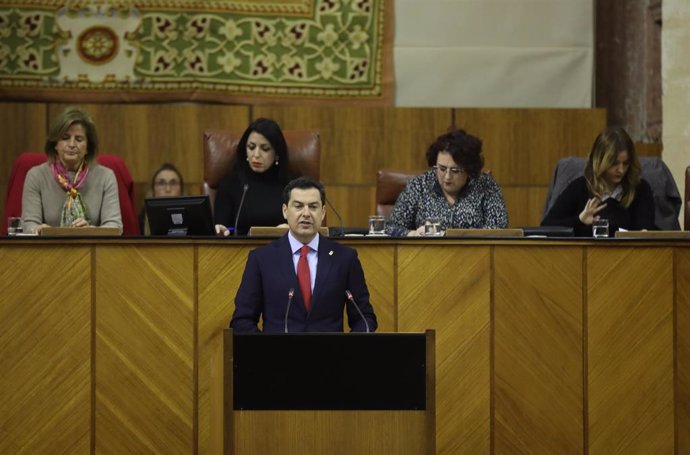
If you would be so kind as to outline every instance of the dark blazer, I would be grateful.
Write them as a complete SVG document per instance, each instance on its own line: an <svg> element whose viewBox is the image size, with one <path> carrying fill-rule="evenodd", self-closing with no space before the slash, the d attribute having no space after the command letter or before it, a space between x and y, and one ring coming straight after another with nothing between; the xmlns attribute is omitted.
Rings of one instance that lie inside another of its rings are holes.
<svg viewBox="0 0 690 455"><path fill-rule="evenodd" d="M313 289L311 311L307 314L298 283L288 237L285 235L269 244L251 251L248 257L243 277L235 298L235 309L230 325L236 332L257 332L259 319L263 317L263 332L283 332L290 288L294 290L288 318L288 332L343 332L343 311L346 307L349 325L352 331L366 331L364 322L354 306L346 298L346 290L350 291L373 332L377 326L376 318L369 300L369 294L361 264L354 249L341 245L325 237L320 236L315 284Z"/></svg>

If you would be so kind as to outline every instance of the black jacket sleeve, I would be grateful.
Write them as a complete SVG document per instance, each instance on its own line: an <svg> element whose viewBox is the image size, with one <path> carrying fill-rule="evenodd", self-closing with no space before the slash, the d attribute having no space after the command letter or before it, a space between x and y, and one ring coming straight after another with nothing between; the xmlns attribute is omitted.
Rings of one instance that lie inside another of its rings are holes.
<svg viewBox="0 0 690 455"><path fill-rule="evenodd" d="M221 224L227 227L230 226L234 226L234 204L232 179L230 175L226 175L221 181L217 190L214 206L214 218L216 224Z"/></svg>
<svg viewBox="0 0 690 455"><path fill-rule="evenodd" d="M649 230L659 230L655 223L655 207L653 194L650 186L645 180L641 180L637 188L633 205L633 211L632 215L633 229L638 230L646 229Z"/></svg>
<svg viewBox="0 0 690 455"><path fill-rule="evenodd" d="M583 235L591 235L591 227L585 225L580 221L579 216L585 206L588 199L587 185L583 176L572 181L557 198L555 203L541 222L541 226L552 226L573 227L576 234Z"/></svg>

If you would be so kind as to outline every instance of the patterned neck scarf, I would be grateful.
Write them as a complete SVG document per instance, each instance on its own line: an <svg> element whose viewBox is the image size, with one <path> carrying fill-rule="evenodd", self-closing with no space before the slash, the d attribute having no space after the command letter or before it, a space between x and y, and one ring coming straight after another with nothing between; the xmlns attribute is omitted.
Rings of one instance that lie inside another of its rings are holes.
<svg viewBox="0 0 690 455"><path fill-rule="evenodd" d="M76 172L72 181L70 178L69 173L60 160L58 158L50 167L51 172L60 187L66 192L67 196L63 208L61 216L60 226L71 226L76 219L82 218L90 224L89 214L86 206L83 201L79 190L85 182L89 171L88 165L85 160L81 163Z"/></svg>

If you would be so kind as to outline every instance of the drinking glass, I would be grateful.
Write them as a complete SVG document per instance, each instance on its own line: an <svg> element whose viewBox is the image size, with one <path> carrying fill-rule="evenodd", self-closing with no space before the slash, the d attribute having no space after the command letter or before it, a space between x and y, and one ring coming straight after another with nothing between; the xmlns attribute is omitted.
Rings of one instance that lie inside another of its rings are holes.
<svg viewBox="0 0 690 455"><path fill-rule="evenodd" d="M440 218L436 217L429 217L425 220L424 229L424 236L432 237L443 236L444 232L441 226Z"/></svg>
<svg viewBox="0 0 690 455"><path fill-rule="evenodd" d="M8 236L14 236L23 233L22 219L19 217L8 217Z"/></svg>
<svg viewBox="0 0 690 455"><path fill-rule="evenodd" d="M368 235L385 235L385 217L381 215L371 215L368 220L369 222L369 230Z"/></svg>
<svg viewBox="0 0 690 455"><path fill-rule="evenodd" d="M607 219L600 219L598 220L594 220L592 224L592 232L594 238L607 238L609 235L609 223Z"/></svg>

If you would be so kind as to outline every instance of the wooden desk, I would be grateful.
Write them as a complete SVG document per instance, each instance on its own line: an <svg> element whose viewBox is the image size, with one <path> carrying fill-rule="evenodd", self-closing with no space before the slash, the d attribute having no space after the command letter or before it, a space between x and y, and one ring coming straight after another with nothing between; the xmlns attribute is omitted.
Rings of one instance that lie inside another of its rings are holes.
<svg viewBox="0 0 690 455"><path fill-rule="evenodd" d="M359 251L382 332L436 329L437 447L438 454L588 453L663 454L690 453L690 243L686 240L579 240L563 241L520 239L357 239L342 240ZM209 449L209 374L219 331L227 326L248 251L266 240L244 239L191 240L113 239L50 240L14 238L0 241L0 429L0 453L37 453L58 452L205 454Z"/></svg>

